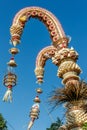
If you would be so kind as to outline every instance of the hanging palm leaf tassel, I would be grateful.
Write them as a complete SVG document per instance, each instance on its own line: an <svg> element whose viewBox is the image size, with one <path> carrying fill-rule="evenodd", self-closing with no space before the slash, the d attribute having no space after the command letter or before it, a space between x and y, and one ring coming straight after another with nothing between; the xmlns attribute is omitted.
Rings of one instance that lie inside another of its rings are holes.
<svg viewBox="0 0 87 130"><path fill-rule="evenodd" d="M30 111L30 115L29 115L31 119L28 125L28 126L27 130L30 130L33 125L35 120L39 118L40 108L40 101L41 103L39 96L42 92L43 92L41 88L37 88L36 91L37 95L34 99L34 101L33 99L34 103Z"/></svg>
<svg viewBox="0 0 87 130"><path fill-rule="evenodd" d="M39 118L39 111L40 113L39 107L39 103L35 103L32 107L30 113L30 117L31 119L28 125L28 129L26 130L30 130L33 125L35 120Z"/></svg>
<svg viewBox="0 0 87 130"><path fill-rule="evenodd" d="M4 103L5 102L9 102L7 101L12 102L12 89L15 85L16 86L17 77L15 73L14 72L14 68L18 66L17 65L14 58L15 55L18 54L19 50L15 47L12 47L9 51L9 52L12 56L9 62L7 63L8 67L8 71L5 75L3 80L3 84L6 88L7 86L7 90L3 98Z"/></svg>
<svg viewBox="0 0 87 130"><path fill-rule="evenodd" d="M12 88L16 85L17 77L14 73L8 72L4 77L3 83L6 88L7 86L7 90L3 98L3 101L5 102L9 101L12 102Z"/></svg>
<svg viewBox="0 0 87 130"><path fill-rule="evenodd" d="M26 130L30 130L34 123L34 120L36 119L32 119L29 123L28 125L28 129Z"/></svg>
<svg viewBox="0 0 87 130"><path fill-rule="evenodd" d="M5 102L9 102L8 101L12 102L12 86L8 86L8 88L3 98L4 103Z"/></svg>

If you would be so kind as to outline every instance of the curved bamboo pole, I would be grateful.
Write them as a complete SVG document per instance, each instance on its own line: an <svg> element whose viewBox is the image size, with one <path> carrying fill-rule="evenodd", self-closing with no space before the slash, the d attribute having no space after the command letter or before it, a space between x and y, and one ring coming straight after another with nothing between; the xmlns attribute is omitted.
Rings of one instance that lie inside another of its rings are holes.
<svg viewBox="0 0 87 130"><path fill-rule="evenodd" d="M43 81L44 71L44 67L47 60L52 58L55 54L55 53L57 50L58 49L53 46L49 46L45 48L40 51L36 59L36 63L35 74L37 78L37 82L40 83L44 82Z"/></svg>
<svg viewBox="0 0 87 130"><path fill-rule="evenodd" d="M49 31L50 35L51 38L54 46L58 46L58 44L63 43L69 44L68 43L68 39L65 34L59 21L53 14L45 9L38 7L28 7L26 8L25 8L19 11L14 18L13 21L12 25L10 29L11 35L12 36L11 40L13 44L14 45L18 44L20 41L21 35L26 22L32 17L33 18L37 18L44 23Z"/></svg>

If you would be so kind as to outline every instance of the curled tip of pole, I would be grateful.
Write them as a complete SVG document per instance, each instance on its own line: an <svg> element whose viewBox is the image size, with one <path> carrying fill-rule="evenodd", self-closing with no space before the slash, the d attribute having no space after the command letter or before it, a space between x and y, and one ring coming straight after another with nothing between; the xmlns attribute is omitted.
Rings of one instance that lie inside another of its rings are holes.
<svg viewBox="0 0 87 130"><path fill-rule="evenodd" d="M12 89L10 88L9 87L5 94L3 98L4 103L5 102L9 102L8 101L12 102Z"/></svg>

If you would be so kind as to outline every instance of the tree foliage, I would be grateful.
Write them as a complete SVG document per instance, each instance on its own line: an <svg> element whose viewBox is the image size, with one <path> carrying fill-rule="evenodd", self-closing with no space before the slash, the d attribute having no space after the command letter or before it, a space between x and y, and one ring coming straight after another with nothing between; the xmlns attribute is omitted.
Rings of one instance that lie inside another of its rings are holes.
<svg viewBox="0 0 87 130"><path fill-rule="evenodd" d="M87 122L85 124L84 122L84 126L83 124L82 130L87 130Z"/></svg>
<svg viewBox="0 0 87 130"><path fill-rule="evenodd" d="M51 124L50 128L45 129L47 130L58 130L59 127L63 124L62 121L58 118L57 117L57 121Z"/></svg>
<svg viewBox="0 0 87 130"><path fill-rule="evenodd" d="M7 127L7 123L5 119L3 117L1 113L0 115L0 130L8 130Z"/></svg>

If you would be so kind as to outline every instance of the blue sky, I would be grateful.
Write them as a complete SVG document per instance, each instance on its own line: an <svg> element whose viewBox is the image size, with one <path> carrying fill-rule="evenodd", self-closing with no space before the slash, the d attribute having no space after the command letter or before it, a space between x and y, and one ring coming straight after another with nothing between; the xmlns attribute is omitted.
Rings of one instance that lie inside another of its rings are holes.
<svg viewBox="0 0 87 130"><path fill-rule="evenodd" d="M71 36L71 41L69 45L70 48L72 45L79 54L79 58L78 63L80 66L83 72L80 76L82 77L80 78L87 80L87 26L87 1L85 0L72 0L74 1L66 0L13 0L2 0L4 1L0 1L0 53L0 113L2 113L4 117L8 122L8 126L9 130L26 130L28 122L29 122L29 111L31 107L33 104L33 100L36 95L35 89L39 86L36 83L36 78L34 74L35 63L36 57L39 51L43 48L50 45L51 44L51 40L49 36L49 34L45 26L39 21L35 19L31 19L27 23L25 28L21 40L21 44L17 47L20 49L20 53L15 57L16 63L17 61L18 66L15 70L16 75L17 73L18 79L17 85L13 90L13 103L4 103L2 100L4 94L6 90L6 89L3 85L3 79L4 75L7 71L7 66L6 64L9 60L11 56L8 52L8 50L13 46L9 44L10 38L10 32L9 30L12 23L12 21L17 12L21 9L27 7L34 6L38 6L46 9L52 12L59 20L66 34ZM45 67L45 71L44 82L42 85L43 93L40 97L42 101L40 105L40 116L38 120L37 120L32 128L32 130L46 130L47 127L50 127L51 121L52 121L50 117L49 117L47 113L47 109L49 109L49 107L47 103L47 99L48 95L54 88L62 86L61 81L56 75L57 73L57 67L50 62L52 61L47 61L47 63ZM55 122L57 116L61 118L63 118L64 112L63 106L62 106L57 109L51 113L51 115Z"/></svg>

